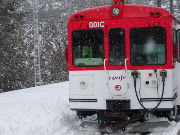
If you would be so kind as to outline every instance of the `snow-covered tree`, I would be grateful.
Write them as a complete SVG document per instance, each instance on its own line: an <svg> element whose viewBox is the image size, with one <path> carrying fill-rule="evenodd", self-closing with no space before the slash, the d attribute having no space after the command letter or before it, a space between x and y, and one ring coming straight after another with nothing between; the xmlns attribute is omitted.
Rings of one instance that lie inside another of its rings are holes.
<svg viewBox="0 0 180 135"><path fill-rule="evenodd" d="M0 0L1 5L0 8L0 19L2 18L6 20L0 22L0 73L0 90L3 91L13 90L16 89L23 88L26 78L27 80L27 75L26 70L28 71L26 64L26 56L24 50L24 41L23 41L20 28L23 22L23 20L24 14L17 9L20 5L22 1L18 0Z"/></svg>
<svg viewBox="0 0 180 135"><path fill-rule="evenodd" d="M14 82L12 89L26 87L34 86L34 64L33 57L34 59L33 38L33 21L32 0L24 0L23 2L18 0L0 0L1 3L5 2L4 3L5 10L4 14L10 17L13 23L13 25L8 24L6 28L5 25L0 24L0 28L3 27L0 31L7 31L5 32L1 32L0 37L9 37L5 43L5 40L0 41L1 45L0 50L4 49L0 53L0 57L3 59L4 63L2 61L0 65L4 68L0 68L0 76L2 76L0 79L0 89L4 88L4 84L11 84ZM46 84L55 82L64 81L68 79L68 73L66 69L64 54L64 50L67 45L67 23L71 15L76 12L85 9L108 4L112 4L113 0L63 0L39 0L39 24L41 55L42 81ZM126 3L133 4L143 4L153 6L157 6L157 0L125 0ZM180 18L180 0L174 0L174 15L178 18ZM169 0L162 0L162 8L169 9ZM12 2L16 3L13 9L14 11L9 12L7 9L12 6L8 3L4 1ZM20 11L26 12L26 16L24 18L24 23L22 23L22 17ZM0 11L3 9L3 4L0 5ZM3 52L10 52L11 49L12 53L11 54ZM17 78L13 79L12 74L16 77ZM21 7L19 10L18 8L21 3ZM10 80L4 78L12 78ZM0 15L2 14L4 12L0 12ZM5 36L6 33L9 36ZM16 70L12 70L13 67ZM5 85L9 87L11 85ZM9 38L12 36L14 38ZM1 46L5 44L6 46ZM8 34L8 30L10 34ZM12 64L16 63L16 65ZM20 72L16 72L19 70ZM24 78L23 80L20 78ZM6 81L3 83L1 82Z"/></svg>

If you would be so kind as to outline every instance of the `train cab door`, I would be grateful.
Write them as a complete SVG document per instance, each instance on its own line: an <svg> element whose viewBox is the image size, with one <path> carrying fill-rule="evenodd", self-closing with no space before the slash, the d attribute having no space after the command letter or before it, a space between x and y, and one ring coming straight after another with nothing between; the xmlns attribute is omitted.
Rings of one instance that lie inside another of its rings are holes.
<svg viewBox="0 0 180 135"><path fill-rule="evenodd" d="M125 33L125 29L124 29L120 27L116 28L109 28L108 34L109 36L109 44L108 48L109 52L108 51L109 57L108 55L109 60L108 65L109 70L108 74L109 78L109 90L112 96L122 96L126 94L127 92L126 69L126 56Z"/></svg>

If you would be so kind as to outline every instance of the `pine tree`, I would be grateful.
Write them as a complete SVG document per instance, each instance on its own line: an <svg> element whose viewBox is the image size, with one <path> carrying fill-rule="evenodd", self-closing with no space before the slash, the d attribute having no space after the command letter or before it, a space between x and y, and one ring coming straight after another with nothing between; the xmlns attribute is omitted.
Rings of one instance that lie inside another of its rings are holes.
<svg viewBox="0 0 180 135"><path fill-rule="evenodd" d="M26 75L27 74L23 71L26 69L25 63L26 65L25 60L26 60L23 48L23 41L20 35L20 26L23 22L23 16L24 16L21 12L17 10L20 5L22 1L18 0L0 0L1 5L0 10L0 15L1 17L6 19L6 22L1 22L0 25L0 75L0 90L7 91L22 88L24 80L25 80L24 75Z"/></svg>

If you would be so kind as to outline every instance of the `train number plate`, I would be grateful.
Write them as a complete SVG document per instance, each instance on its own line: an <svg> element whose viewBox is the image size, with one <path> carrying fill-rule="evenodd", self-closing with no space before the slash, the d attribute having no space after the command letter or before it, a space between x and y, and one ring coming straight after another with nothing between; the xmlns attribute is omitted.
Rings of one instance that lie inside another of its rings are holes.
<svg viewBox="0 0 180 135"><path fill-rule="evenodd" d="M90 22L89 24L89 28L104 28L105 26L104 22L102 21L100 22Z"/></svg>

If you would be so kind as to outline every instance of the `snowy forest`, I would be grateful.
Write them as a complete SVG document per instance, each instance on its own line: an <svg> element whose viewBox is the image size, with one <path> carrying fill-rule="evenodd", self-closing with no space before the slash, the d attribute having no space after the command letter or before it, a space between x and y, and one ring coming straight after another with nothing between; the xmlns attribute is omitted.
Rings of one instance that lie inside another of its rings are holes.
<svg viewBox="0 0 180 135"><path fill-rule="evenodd" d="M0 0L0 39L1 37L0 44L0 92L8 91L25 88L32 87L34 86L34 54L33 31L33 17L32 0ZM67 23L70 16L74 13L81 10L111 3L111 0L39 0L39 27L41 54L40 58L41 68L41 72L43 85L53 83L60 82L68 80L68 73L66 68L66 64L64 56L64 51L67 44ZM125 3L134 4L143 4L153 6L157 6L157 0L129 0ZM180 0L174 0L173 5L173 10L176 17L180 19ZM169 0L162 0L162 7L170 11Z"/></svg>

